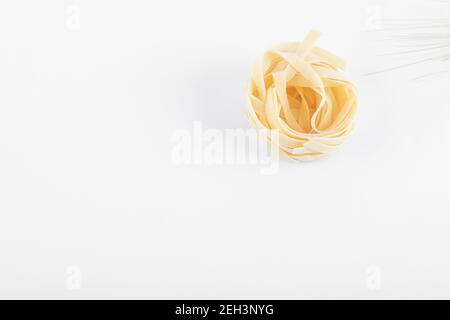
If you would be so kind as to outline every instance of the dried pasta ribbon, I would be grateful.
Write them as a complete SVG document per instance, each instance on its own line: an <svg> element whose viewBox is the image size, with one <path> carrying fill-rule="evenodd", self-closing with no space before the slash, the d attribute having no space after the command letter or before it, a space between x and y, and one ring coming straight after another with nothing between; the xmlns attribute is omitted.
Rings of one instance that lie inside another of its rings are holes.
<svg viewBox="0 0 450 320"><path fill-rule="evenodd" d="M311 31L302 43L287 43L279 45L265 52L253 69L248 88L248 106L247 112L251 123L258 130L276 130L279 134L279 141L276 142L281 150L290 157L297 160L310 160L325 156L340 146L352 131L354 126L353 122L358 103L356 87L341 74L345 68L345 64L341 59L326 51L313 46L320 36L319 32Z"/></svg>

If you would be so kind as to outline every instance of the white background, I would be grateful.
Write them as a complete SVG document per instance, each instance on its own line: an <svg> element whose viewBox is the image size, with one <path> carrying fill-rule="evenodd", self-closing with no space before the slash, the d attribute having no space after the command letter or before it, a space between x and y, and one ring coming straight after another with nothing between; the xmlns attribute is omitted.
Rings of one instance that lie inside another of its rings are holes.
<svg viewBox="0 0 450 320"><path fill-rule="evenodd" d="M236 299L363 298L450 298L450 207L449 203L450 117L450 76L418 82L406 82L391 73L370 77L363 75L387 65L372 63L369 33L373 12L400 18L402 14L416 16L427 8L430 14L450 14L450 4L406 1L329 0L229 1L194 0L188 1L32 0L28 1L3 1L0 5L0 298L232 298ZM245 86L252 64L263 51L276 43L301 40L312 27L323 32L319 45L343 57L349 64L348 74L360 88L361 102L355 134L333 158L311 163L282 162L277 175L261 176L259 166L175 166L171 160L171 134L178 128L192 129L193 120L201 120L206 128L250 128L243 113L245 106ZM80 10L79 29L71 23L75 11Z"/></svg>

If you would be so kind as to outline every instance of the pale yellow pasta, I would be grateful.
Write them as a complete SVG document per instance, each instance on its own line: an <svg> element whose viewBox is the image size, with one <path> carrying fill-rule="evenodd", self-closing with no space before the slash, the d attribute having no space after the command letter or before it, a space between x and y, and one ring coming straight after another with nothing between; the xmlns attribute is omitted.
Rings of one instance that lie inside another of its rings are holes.
<svg viewBox="0 0 450 320"><path fill-rule="evenodd" d="M275 130L279 137L277 143L281 151L296 160L309 160L325 156L340 146L352 131L354 126L353 122L358 103L356 87L341 74L346 65L341 59L326 51L313 46L320 35L317 31L311 31L304 41L299 43L286 43L275 47L264 53L253 69L248 88L248 106L247 112L251 123L257 130Z"/></svg>

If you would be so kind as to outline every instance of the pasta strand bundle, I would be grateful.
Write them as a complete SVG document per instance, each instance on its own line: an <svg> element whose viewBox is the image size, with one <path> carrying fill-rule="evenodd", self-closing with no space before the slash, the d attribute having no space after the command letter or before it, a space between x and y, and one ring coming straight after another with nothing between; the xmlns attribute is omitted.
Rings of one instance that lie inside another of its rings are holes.
<svg viewBox="0 0 450 320"><path fill-rule="evenodd" d="M354 118L358 104L357 91L354 85L343 76L342 72L345 68L345 64L341 59L326 51L313 45L320 36L319 32L311 31L302 43L286 43L276 46L264 53L255 66L252 72L248 87L248 105L247 114L252 125L258 130L274 130L279 134L276 143L282 152L296 160L310 160L326 156L341 145L354 128Z"/></svg>

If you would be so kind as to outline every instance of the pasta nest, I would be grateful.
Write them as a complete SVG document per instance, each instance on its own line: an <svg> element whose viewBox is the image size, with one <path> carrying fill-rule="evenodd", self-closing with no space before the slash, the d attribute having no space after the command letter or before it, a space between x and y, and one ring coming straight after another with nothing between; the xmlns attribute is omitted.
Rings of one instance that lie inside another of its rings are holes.
<svg viewBox="0 0 450 320"><path fill-rule="evenodd" d="M354 127L354 118L358 104L357 91L355 86L341 74L345 68L345 64L341 59L326 51L314 46L321 34L312 30L303 42L281 44L265 52L253 69L248 87L248 106L247 113L251 123L259 131L264 130L277 131L277 141L271 139L286 155L296 160L311 160L325 156L340 146L352 131Z"/></svg>

